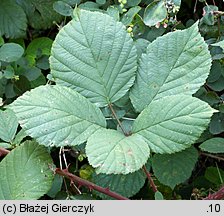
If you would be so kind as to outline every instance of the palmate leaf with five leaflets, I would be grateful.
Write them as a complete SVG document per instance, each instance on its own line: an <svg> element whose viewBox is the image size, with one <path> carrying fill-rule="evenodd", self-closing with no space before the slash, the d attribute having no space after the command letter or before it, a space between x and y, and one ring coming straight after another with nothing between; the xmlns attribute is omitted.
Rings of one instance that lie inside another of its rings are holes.
<svg viewBox="0 0 224 216"><path fill-rule="evenodd" d="M52 166L52 160L50 156L45 147L39 145L33 141L26 141L20 146L11 151L0 163L0 200L6 199L7 200L19 200L38 199L50 190L53 179L53 173L50 169L50 166Z"/></svg>
<svg viewBox="0 0 224 216"><path fill-rule="evenodd" d="M50 58L50 62L51 72L56 81L57 84L68 86L76 90L89 99L98 106L103 106L116 101L125 95L125 94L133 84L135 77L135 73L137 66L137 56L135 47L132 39L126 31L125 26L121 23L116 21L108 15L97 12L93 12L81 10L76 15L76 17L65 26L61 30L57 36L52 46L52 54Z"/></svg>
<svg viewBox="0 0 224 216"><path fill-rule="evenodd" d="M152 101L141 113L134 122L133 127L133 133L143 136L153 152L158 153L172 153L180 151L185 149L195 142L208 125L210 121L211 116L215 110L211 108L208 104L198 99L191 96L183 95L176 95L172 96L168 96L157 100Z"/></svg>
<svg viewBox="0 0 224 216"><path fill-rule="evenodd" d="M75 91L66 87L58 86L47 86L38 87L26 93L13 102L10 107L15 112L21 126L25 129L26 133L37 140L41 144L48 146L56 146L77 145L86 141L88 137L100 128L106 125L105 119L99 108L98 108L81 95Z"/></svg>
<svg viewBox="0 0 224 216"><path fill-rule="evenodd" d="M159 37L148 46L146 54L143 54L140 60L136 81L136 82L131 90L130 97L135 109L140 112L153 100L161 98L165 96L181 94L182 93L186 95L191 95L197 91L204 83L209 73L211 65L211 57L206 43L205 43L198 30L198 23L195 23L193 26L185 30L179 30L167 34L161 37Z"/></svg>
<svg viewBox="0 0 224 216"><path fill-rule="evenodd" d="M97 173L114 174L126 174L134 172L138 170L146 163L150 153L149 148L146 142L142 137L137 134L132 135L127 137L123 134L117 131L109 129L101 129L95 133L87 140L86 151L89 163L95 168Z"/></svg>

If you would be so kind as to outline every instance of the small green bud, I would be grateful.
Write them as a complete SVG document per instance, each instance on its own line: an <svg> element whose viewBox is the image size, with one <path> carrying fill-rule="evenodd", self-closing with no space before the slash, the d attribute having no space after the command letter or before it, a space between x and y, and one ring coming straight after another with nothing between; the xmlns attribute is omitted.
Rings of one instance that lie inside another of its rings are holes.
<svg viewBox="0 0 224 216"><path fill-rule="evenodd" d="M14 80L18 81L19 79L19 75L14 75L13 78Z"/></svg>
<svg viewBox="0 0 224 216"><path fill-rule="evenodd" d="M133 29L132 28L130 25L127 29L127 32L130 33L131 33Z"/></svg>

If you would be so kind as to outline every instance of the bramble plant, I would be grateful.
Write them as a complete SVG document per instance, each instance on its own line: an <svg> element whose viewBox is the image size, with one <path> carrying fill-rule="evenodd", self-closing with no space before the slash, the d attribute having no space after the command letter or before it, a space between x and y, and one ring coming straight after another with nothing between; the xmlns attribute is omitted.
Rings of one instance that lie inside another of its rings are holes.
<svg viewBox="0 0 224 216"><path fill-rule="evenodd" d="M73 182L95 189L94 195L106 199L114 198L119 199L127 199L138 193L148 179L155 194L155 199L164 199L156 185L155 180L172 189L189 179L191 175L199 156L197 149L194 145L208 127L213 114L217 112L214 107L199 99L202 87L209 78L212 65L212 58L208 45L199 32L199 26L203 24L196 22L184 30L176 30L157 37L152 43L141 38L133 40L135 36L135 30L132 21L141 8L133 7L131 12L125 9L126 1L118 1L124 14L122 22L118 21L112 8L105 13L76 8L71 14L71 6L60 10L62 2L54 3L54 9L64 16L72 16L71 21L61 28L52 45L50 54L48 49L52 42L48 41L39 54L35 45L26 52L20 45L12 43L5 43L0 49L0 60L7 63L2 75L11 80L18 78L12 63L18 60L25 53L29 65L18 63L19 68L39 68L36 59L49 56L50 70L49 80L47 84L38 84L30 91L21 91L19 97L0 111L0 127L6 129L0 131L0 137L3 141L0 146L6 148L15 148L0 162L0 199L37 199L46 194L54 199L56 193L61 189L62 179L59 175L66 177ZM179 11L180 5L171 2L164 4L164 1L155 1L146 7L143 19L145 25L154 26L159 23L167 27L168 20ZM77 161L82 161L86 157L88 161L85 168L80 170L79 176L75 175L77 171L70 172L64 154L65 170L62 169L62 164L60 160L60 169L55 167L49 152L59 147L61 155L66 147L79 154ZM216 146L211 147L208 140L200 145L200 149L213 153L223 153L222 138L213 138ZM6 57L3 53L17 50L15 56ZM160 10L160 16L151 16L153 10ZM18 124L23 129L16 135ZM223 46L219 43L212 43L213 47ZM150 169L157 179L151 177ZM29 136L31 140L21 141Z"/></svg>

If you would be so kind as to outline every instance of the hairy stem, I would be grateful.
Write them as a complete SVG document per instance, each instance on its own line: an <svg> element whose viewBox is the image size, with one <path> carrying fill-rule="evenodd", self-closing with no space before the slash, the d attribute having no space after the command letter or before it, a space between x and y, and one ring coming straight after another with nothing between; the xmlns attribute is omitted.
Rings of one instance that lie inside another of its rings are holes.
<svg viewBox="0 0 224 216"><path fill-rule="evenodd" d="M68 171L67 169L63 169L57 168L55 170L55 174L56 173L69 179L70 179L71 182L75 182L79 184L81 186L85 186L89 188L89 189L93 189L100 192L105 194L118 200L129 200L129 199L121 195L111 191L107 188L104 188L97 185L91 182L81 178L69 172Z"/></svg>
<svg viewBox="0 0 224 216"><path fill-rule="evenodd" d="M216 192L212 194L210 194L205 198L203 199L206 200L220 200L224 199L224 186L222 187Z"/></svg>
<svg viewBox="0 0 224 216"><path fill-rule="evenodd" d="M118 123L118 124L120 127L125 136L129 136L128 135L124 129L121 123L114 110L112 104L108 104L109 107L111 111L113 116L116 120Z"/></svg>
<svg viewBox="0 0 224 216"><path fill-rule="evenodd" d="M147 170L146 166L144 164L143 169L150 183L150 187L151 186L153 191L156 193L158 191L157 187L154 182L151 176L151 175Z"/></svg>
<svg viewBox="0 0 224 216"><path fill-rule="evenodd" d="M0 157L5 156L9 153L10 153L10 151L4 148L0 148Z"/></svg>

